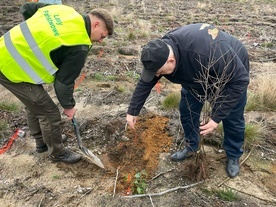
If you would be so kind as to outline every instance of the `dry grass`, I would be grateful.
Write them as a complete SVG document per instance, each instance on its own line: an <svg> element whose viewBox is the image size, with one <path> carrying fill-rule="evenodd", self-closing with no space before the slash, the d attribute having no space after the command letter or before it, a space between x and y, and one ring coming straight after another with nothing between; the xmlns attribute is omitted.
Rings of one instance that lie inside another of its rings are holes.
<svg viewBox="0 0 276 207"><path fill-rule="evenodd" d="M267 75L259 76L252 80L249 88L247 105L246 108L247 111L276 111L276 83L275 81L276 75L269 74Z"/></svg>
<svg viewBox="0 0 276 207"><path fill-rule="evenodd" d="M23 105L14 95L2 86L0 84L0 108L1 110L10 111L18 111L22 109Z"/></svg>

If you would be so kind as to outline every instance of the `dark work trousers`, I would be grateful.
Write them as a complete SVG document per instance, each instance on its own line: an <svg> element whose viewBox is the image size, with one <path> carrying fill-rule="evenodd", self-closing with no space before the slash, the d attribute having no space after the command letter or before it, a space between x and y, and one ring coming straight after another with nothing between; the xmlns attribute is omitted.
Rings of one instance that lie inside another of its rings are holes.
<svg viewBox="0 0 276 207"><path fill-rule="evenodd" d="M225 151L228 158L240 158L243 152L242 147L244 140L245 123L244 116L244 108L246 103L247 96L245 92L240 98L238 103L232 110L228 116L222 121L224 130L224 137L223 146ZM186 144L190 149L194 151L198 150L198 145L200 141L199 127L200 125L200 115L203 105L192 93L182 88L181 93L181 100L179 106L181 122L184 130Z"/></svg>
<svg viewBox="0 0 276 207"><path fill-rule="evenodd" d="M62 153L63 147L60 128L61 116L58 108L49 95L44 89L42 85L38 85L27 83L14 83L10 81L0 72L0 83L12 93L24 104L26 108L28 125L30 130L31 135L34 137L37 145L44 145L45 142L48 147L48 153L55 156Z"/></svg>

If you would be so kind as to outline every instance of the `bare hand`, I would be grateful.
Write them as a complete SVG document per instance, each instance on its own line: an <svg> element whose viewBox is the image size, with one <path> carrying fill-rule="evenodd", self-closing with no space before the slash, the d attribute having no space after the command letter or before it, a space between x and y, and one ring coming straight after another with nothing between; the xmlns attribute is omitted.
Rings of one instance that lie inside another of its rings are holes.
<svg viewBox="0 0 276 207"><path fill-rule="evenodd" d="M210 133L216 129L218 125L218 124L211 119L210 119L208 123L204 125L199 127L200 129L200 134L205 135L209 134Z"/></svg>
<svg viewBox="0 0 276 207"><path fill-rule="evenodd" d="M68 118L70 120L73 118L76 112L76 109L74 108L70 108L72 109L64 109L63 114L65 114Z"/></svg>
<svg viewBox="0 0 276 207"><path fill-rule="evenodd" d="M127 114L126 119L128 125L129 125L133 130L136 123L137 119L137 116L134 116Z"/></svg>

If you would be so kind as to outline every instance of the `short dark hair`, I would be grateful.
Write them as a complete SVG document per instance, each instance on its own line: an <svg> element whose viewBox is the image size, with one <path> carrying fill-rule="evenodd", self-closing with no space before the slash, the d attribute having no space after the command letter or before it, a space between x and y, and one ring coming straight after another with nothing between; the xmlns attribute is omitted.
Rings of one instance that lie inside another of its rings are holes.
<svg viewBox="0 0 276 207"><path fill-rule="evenodd" d="M99 8L95 9L93 9L90 13L100 19L104 21L107 29L108 31L108 35L112 35L114 31L114 22L112 17L107 10Z"/></svg>

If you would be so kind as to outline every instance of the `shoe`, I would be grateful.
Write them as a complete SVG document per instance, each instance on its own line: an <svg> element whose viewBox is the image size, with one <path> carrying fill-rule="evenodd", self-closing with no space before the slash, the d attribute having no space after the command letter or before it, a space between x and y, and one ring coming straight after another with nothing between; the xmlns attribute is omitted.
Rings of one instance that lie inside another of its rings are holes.
<svg viewBox="0 0 276 207"><path fill-rule="evenodd" d="M48 148L46 144L44 143L40 145L37 144L36 147L36 152L39 153L47 152L48 150ZM66 142L68 137L64 134L62 134L62 143Z"/></svg>
<svg viewBox="0 0 276 207"><path fill-rule="evenodd" d="M62 153L61 154L56 156L50 155L49 156L50 160L55 161L53 162L58 162L60 161L66 163L75 163L79 161L80 161L81 157L81 155L75 152L71 151L68 149L64 149Z"/></svg>
<svg viewBox="0 0 276 207"><path fill-rule="evenodd" d="M45 144L41 146L36 145L36 152L38 153L42 153L48 151L48 148L46 144Z"/></svg>
<svg viewBox="0 0 276 207"><path fill-rule="evenodd" d="M186 147L183 151L178 151L172 154L171 156L171 160L174 161L181 161L194 155L194 152L190 149Z"/></svg>
<svg viewBox="0 0 276 207"><path fill-rule="evenodd" d="M240 169L239 163L239 159L238 158L234 159L229 159L228 157L227 161L226 170L229 177L232 178L236 177L239 173Z"/></svg>

